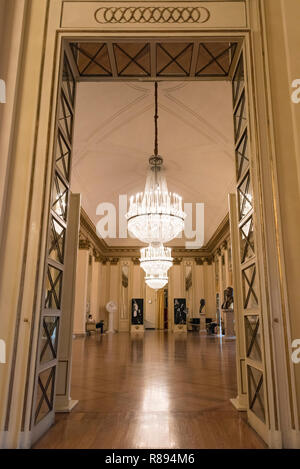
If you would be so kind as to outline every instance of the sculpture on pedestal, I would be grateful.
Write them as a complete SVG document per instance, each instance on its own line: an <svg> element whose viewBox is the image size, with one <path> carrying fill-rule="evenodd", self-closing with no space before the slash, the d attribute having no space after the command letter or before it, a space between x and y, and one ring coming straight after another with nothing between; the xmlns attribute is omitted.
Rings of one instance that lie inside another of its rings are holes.
<svg viewBox="0 0 300 469"><path fill-rule="evenodd" d="M109 314L108 329L107 333L113 333L117 332L114 330L114 314L115 314L117 310L117 306L116 305L113 301L109 301L106 305L106 309Z"/></svg>
<svg viewBox="0 0 300 469"><path fill-rule="evenodd" d="M224 291L224 301L222 305L222 309L224 309L228 310L229 309L233 309L233 288L231 287L227 287Z"/></svg>

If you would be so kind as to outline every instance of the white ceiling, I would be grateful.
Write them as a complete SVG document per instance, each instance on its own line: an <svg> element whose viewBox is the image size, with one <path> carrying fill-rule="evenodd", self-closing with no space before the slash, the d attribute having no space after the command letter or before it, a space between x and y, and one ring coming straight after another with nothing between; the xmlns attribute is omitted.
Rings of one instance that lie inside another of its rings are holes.
<svg viewBox="0 0 300 469"><path fill-rule="evenodd" d="M144 189L148 158L153 152L153 141L154 87L153 83L94 83L78 83L76 110L72 180L71 188L73 192L82 194L82 206L96 225L100 218L96 213L96 207L101 202L112 202L118 207L118 194L131 195ZM159 84L159 153L163 156L169 190L179 193L185 202L205 202L205 244L228 212L227 193L234 191L234 158L231 83L227 82L163 82ZM107 239L106 243L110 246L136 246L140 244L134 239ZM185 238L173 240L169 245L184 246Z"/></svg>

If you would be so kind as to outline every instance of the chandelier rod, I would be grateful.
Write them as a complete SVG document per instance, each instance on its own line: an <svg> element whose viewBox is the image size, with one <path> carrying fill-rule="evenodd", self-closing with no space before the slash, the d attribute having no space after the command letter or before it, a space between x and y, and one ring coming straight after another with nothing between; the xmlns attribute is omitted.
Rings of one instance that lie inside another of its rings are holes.
<svg viewBox="0 0 300 469"><path fill-rule="evenodd" d="M155 83L155 113L154 117L155 127L155 137L154 152L154 156L157 157L158 155L158 84L156 80Z"/></svg>

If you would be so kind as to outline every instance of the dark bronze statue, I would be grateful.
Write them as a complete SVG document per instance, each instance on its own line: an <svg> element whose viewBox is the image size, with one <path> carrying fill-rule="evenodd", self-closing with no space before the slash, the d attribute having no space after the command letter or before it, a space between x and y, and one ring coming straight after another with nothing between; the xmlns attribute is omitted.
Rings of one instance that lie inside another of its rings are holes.
<svg viewBox="0 0 300 469"><path fill-rule="evenodd" d="M234 302L233 293L233 288L231 287L227 287L224 292L224 301L222 305L222 309L233 309L233 300Z"/></svg>
<svg viewBox="0 0 300 469"><path fill-rule="evenodd" d="M202 311L206 303L205 304L205 299L200 299L200 305L199 314L202 314Z"/></svg>

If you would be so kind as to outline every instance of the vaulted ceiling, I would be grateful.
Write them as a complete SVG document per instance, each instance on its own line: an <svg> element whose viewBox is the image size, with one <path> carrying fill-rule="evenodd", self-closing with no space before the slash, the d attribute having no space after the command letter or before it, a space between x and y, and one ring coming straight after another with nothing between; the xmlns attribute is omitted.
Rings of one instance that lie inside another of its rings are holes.
<svg viewBox="0 0 300 469"><path fill-rule="evenodd" d="M71 188L73 192L82 194L82 206L96 225L100 217L96 215L97 205L102 202L111 202L118 208L118 198L120 194L131 195L144 189L146 171L149 157L153 152L154 113L153 82L120 82L116 83L90 82L78 84L77 93L72 180ZM169 190L181 194L184 202L203 202L205 206L205 244L209 240L228 212L227 194L234 191L234 158L231 83L223 81L179 82L165 82L159 83L159 153L163 156ZM105 239L108 246L139 246L139 241L130 238L123 239ZM170 246L185 246L185 237L171 241Z"/></svg>

